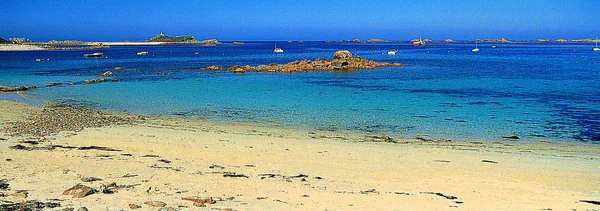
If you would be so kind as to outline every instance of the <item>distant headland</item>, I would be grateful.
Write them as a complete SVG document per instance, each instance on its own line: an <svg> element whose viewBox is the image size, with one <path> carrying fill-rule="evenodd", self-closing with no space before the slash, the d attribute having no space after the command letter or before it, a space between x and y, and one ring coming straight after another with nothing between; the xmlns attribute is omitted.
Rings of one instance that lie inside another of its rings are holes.
<svg viewBox="0 0 600 211"><path fill-rule="evenodd" d="M186 35L170 36L160 32L159 34L144 41L131 41L109 42L93 41L87 42L76 40L52 40L45 42L33 41L27 38L21 38L17 37L6 39L0 37L0 51L17 51L22 50L26 51L33 50L66 50L87 49L110 48L110 46L137 45L153 45L176 44L191 44L211 46L222 44L222 42L216 39L212 39L196 40L192 35ZM481 43L568 43L591 43L600 41L596 38L572 39L568 40L563 38L555 39L519 40L512 40L504 38L475 39L471 40L456 40L449 38L442 40L436 40L424 38L416 38L408 41L412 43L416 46L420 46L429 43L472 43L476 42ZM326 40L323 42L354 43L399 43L408 42L405 40L389 40L377 38L373 38L365 40L356 38L352 39L332 40ZM239 41L235 41L230 44L240 45L245 43ZM288 40L287 43L293 43L293 40ZM297 43L302 43L302 40L298 40Z"/></svg>
<svg viewBox="0 0 600 211"><path fill-rule="evenodd" d="M11 38L7 40L3 38L0 38L0 51L39 50L68 50L87 49L110 48L110 46L137 45L152 45L175 44L194 44L211 46L221 44L221 42L215 39L196 40L193 36L187 35L175 36L171 37L161 32L159 34L144 41L132 41L110 42L102 42L98 41L86 42L78 40L52 40L45 42L35 42L27 38Z"/></svg>

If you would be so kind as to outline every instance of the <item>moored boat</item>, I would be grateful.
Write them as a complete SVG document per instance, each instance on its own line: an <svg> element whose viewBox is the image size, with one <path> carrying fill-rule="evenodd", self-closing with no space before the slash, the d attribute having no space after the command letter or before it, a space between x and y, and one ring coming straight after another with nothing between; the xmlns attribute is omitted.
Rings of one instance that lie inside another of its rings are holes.
<svg viewBox="0 0 600 211"><path fill-rule="evenodd" d="M390 55L394 55L398 52L397 51L396 49L392 49L388 51L388 54Z"/></svg>
<svg viewBox="0 0 600 211"><path fill-rule="evenodd" d="M477 42L478 44L477 40L476 42L475 45L476 43L475 48L472 49L472 52L479 52L480 50L477 46Z"/></svg>
<svg viewBox="0 0 600 211"><path fill-rule="evenodd" d="M137 55L146 55L149 53L146 51L140 51L142 52L137 52Z"/></svg>
<svg viewBox="0 0 600 211"><path fill-rule="evenodd" d="M101 58L103 56L103 52L95 52L97 53L88 54L84 54L84 57L93 58Z"/></svg>
<svg viewBox="0 0 600 211"><path fill-rule="evenodd" d="M275 43L275 47L273 51L275 53L282 53L285 51L281 48L278 48Z"/></svg>
<svg viewBox="0 0 600 211"><path fill-rule="evenodd" d="M593 51L600 51L600 48L598 46L598 37L596 37L595 42L595 48L594 46Z"/></svg>

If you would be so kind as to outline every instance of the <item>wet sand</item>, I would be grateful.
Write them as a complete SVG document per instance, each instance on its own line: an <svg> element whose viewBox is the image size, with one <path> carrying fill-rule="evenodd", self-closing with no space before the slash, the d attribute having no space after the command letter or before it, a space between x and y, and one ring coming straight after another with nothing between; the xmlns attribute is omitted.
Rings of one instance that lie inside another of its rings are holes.
<svg viewBox="0 0 600 211"><path fill-rule="evenodd" d="M166 206L184 210L521 210L587 210L600 209L594 202L600 200L600 145L553 141L534 143L521 143L512 141L489 143L417 139L392 139L374 134L322 131L308 131L233 125L222 125L195 119L146 117L135 123L86 128L78 131L65 131L42 137L27 135L9 136L4 129L0 136L0 180L5 180L9 187L0 190L0 204L10 204L33 200L60 203L60 209L85 207L90 210L129 210L138 206L140 210L159 210L145 202L156 201L165 202ZM0 101L0 122L2 128L41 112L45 108L7 101ZM87 186L99 191L81 198L75 198L62 192L78 184ZM215 203L193 203L189 197L211 198ZM38 124L52 124L41 120Z"/></svg>

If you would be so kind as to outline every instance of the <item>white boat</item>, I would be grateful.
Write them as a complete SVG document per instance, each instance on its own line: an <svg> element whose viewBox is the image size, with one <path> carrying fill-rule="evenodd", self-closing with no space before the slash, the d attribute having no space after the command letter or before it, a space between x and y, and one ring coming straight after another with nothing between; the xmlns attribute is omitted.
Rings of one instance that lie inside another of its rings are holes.
<svg viewBox="0 0 600 211"><path fill-rule="evenodd" d="M398 52L396 51L398 50L392 49L388 51L388 54L390 55L394 55Z"/></svg>
<svg viewBox="0 0 600 211"><path fill-rule="evenodd" d="M146 51L140 51L142 52L137 52L137 55L146 55L149 53Z"/></svg>
<svg viewBox="0 0 600 211"><path fill-rule="evenodd" d="M497 46L496 45L492 45L491 48L496 48Z"/></svg>
<svg viewBox="0 0 600 211"><path fill-rule="evenodd" d="M472 52L479 52L480 50L477 46L477 42L476 40L476 44L475 48L472 49Z"/></svg>
<svg viewBox="0 0 600 211"><path fill-rule="evenodd" d="M281 48L276 47L276 43L275 46L275 47L273 51L275 53L282 53L285 51Z"/></svg>
<svg viewBox="0 0 600 211"><path fill-rule="evenodd" d="M103 56L103 52L95 52L97 53L88 54L84 54L84 57L92 57L101 58Z"/></svg>
<svg viewBox="0 0 600 211"><path fill-rule="evenodd" d="M600 48L598 46L598 37L596 37L595 42L595 48L594 46L593 51L600 51Z"/></svg>

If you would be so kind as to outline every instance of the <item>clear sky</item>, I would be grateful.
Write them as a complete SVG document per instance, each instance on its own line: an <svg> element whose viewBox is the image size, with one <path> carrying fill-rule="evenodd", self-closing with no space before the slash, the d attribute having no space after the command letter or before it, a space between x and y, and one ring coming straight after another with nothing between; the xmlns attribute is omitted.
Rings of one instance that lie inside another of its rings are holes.
<svg viewBox="0 0 600 211"><path fill-rule="evenodd" d="M430 39L479 39L494 38L521 39L593 38L600 35L600 0L476 0L444 1L421 0L417 1L385 0L342 0L282 0L278 1L230 0L31 0L0 0L0 38L25 37L38 41L73 39L85 41L119 41L123 40L142 41L162 32L168 35L191 35L199 39L215 38L221 40L326 40L379 38L393 40L406 40L421 36Z"/></svg>

